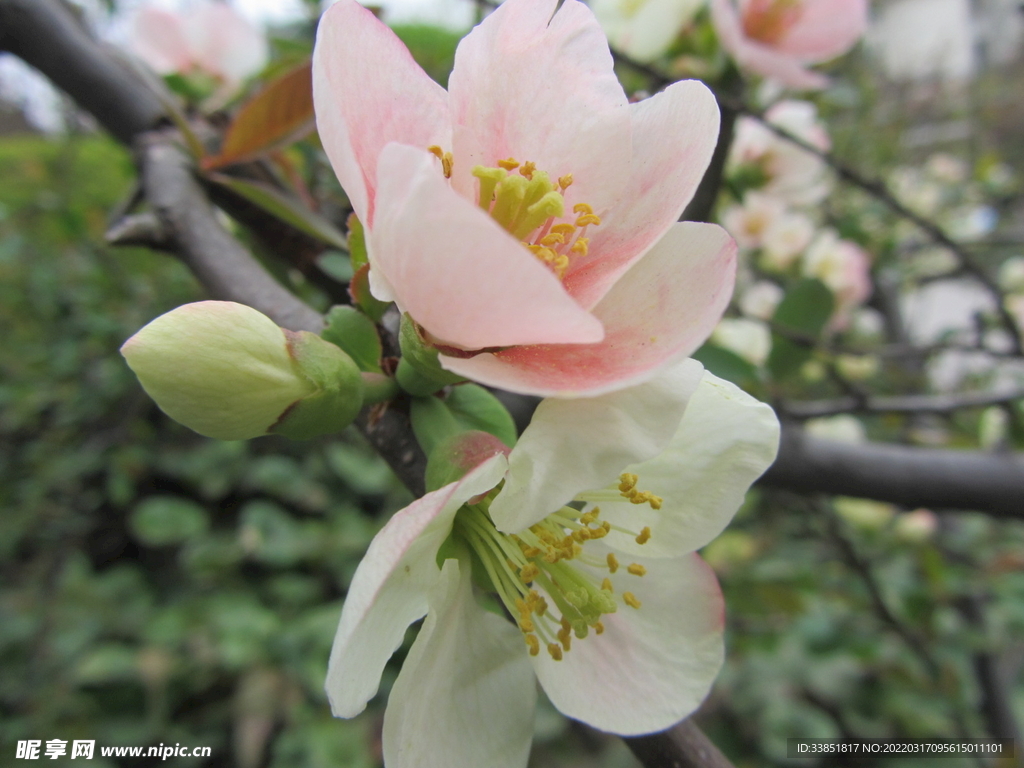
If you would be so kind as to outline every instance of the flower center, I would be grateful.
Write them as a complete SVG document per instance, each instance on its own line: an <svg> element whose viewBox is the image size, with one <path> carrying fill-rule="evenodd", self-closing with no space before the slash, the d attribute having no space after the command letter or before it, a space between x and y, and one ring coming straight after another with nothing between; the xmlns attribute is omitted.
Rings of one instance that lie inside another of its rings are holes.
<svg viewBox="0 0 1024 768"><path fill-rule="evenodd" d="M750 0L743 13L743 27L746 37L769 44L777 43L798 20L803 11L801 0Z"/></svg>
<svg viewBox="0 0 1024 768"><path fill-rule="evenodd" d="M476 504L465 505L456 516L452 532L467 544L485 571L491 586L522 632L531 655L538 655L543 644L552 658L558 662L571 649L572 635L584 640L592 628L597 635L605 631L600 617L617 611L619 601L634 609L641 609L641 602L628 590L617 594L612 578L641 577L647 572L643 565L634 563L622 568L613 552L601 557L585 550L586 542L603 538L613 530L633 535L638 544L645 544L651 537L650 529L646 526L638 533L599 520L600 509L596 506L585 512L572 506L565 506L528 529L511 535L498 532L490 518L489 507L493 494ZM621 501L623 497L636 504L648 504L659 510L662 500L650 492L637 490L637 475L623 473L617 485L578 496L576 501L586 502L598 499ZM599 581L594 570L609 573Z"/></svg>
<svg viewBox="0 0 1024 768"><path fill-rule="evenodd" d="M587 203L577 203L573 208L571 217L566 216L565 190L573 183L572 174L567 174L552 181L548 173L537 169L535 163L529 161L521 164L512 158L497 161L494 167L479 165L472 168L472 175L478 179L478 205L562 280L573 259L587 256L589 239L586 235L588 226L600 226L601 220ZM450 178L454 159L452 154L435 145L427 149L440 160L445 178Z"/></svg>

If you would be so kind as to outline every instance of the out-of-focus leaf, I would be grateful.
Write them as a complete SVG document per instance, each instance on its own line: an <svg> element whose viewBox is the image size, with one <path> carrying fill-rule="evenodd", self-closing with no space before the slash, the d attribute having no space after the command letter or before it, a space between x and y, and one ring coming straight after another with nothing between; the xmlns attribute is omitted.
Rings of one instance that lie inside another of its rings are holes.
<svg viewBox="0 0 1024 768"><path fill-rule="evenodd" d="M692 357L702 363L707 370L718 377L728 380L740 385L748 385L757 380L757 369L751 363L729 350L724 349L711 343L706 343L693 353Z"/></svg>
<svg viewBox="0 0 1024 768"><path fill-rule="evenodd" d="M496 397L483 387L473 384L465 384L452 387L444 402L458 422L467 429L484 431L497 437L509 447L514 446L517 439L515 424L509 412Z"/></svg>
<svg viewBox="0 0 1024 768"><path fill-rule="evenodd" d="M321 334L324 339L338 346L349 355L362 371L381 373L380 362L382 348L375 324L363 313L351 306L336 306L331 309L326 318L326 328Z"/></svg>
<svg viewBox="0 0 1024 768"><path fill-rule="evenodd" d="M202 161L204 168L212 169L250 159L295 141L312 130L314 123L311 71L311 62L307 61L270 82L241 108L227 130L220 154Z"/></svg>
<svg viewBox="0 0 1024 768"><path fill-rule="evenodd" d="M381 301L374 297L370 291L369 284L369 264L364 264L356 270L349 287L349 291L354 302L375 322L380 321L389 304Z"/></svg>
<svg viewBox="0 0 1024 768"><path fill-rule="evenodd" d="M346 249L347 245L344 235L326 219L306 207L297 199L268 184L253 180L237 178L220 174L212 173L205 176L208 180L225 187L240 195L269 213L296 228L337 248Z"/></svg>
<svg viewBox="0 0 1024 768"><path fill-rule="evenodd" d="M138 538L145 543L154 546L162 546L181 542L205 532L208 526L208 520L205 510L197 504L179 497L165 496L148 497L137 506L131 518L131 527Z"/></svg>
<svg viewBox="0 0 1024 768"><path fill-rule="evenodd" d="M813 353L813 341L819 336L832 314L834 307L834 297L825 285L816 279L804 279L790 289L775 311L772 322L774 328L771 351L767 364L768 369L777 380L791 375L810 359ZM807 343L796 342L793 337L806 339Z"/></svg>

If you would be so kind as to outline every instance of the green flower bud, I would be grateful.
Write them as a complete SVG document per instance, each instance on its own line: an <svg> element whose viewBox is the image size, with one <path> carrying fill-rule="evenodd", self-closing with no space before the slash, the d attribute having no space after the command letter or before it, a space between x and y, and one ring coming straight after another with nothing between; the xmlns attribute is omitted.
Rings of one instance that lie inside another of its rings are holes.
<svg viewBox="0 0 1024 768"><path fill-rule="evenodd" d="M362 406L363 385L358 368L342 350L311 333L284 331L259 311L233 302L205 301L182 306L151 321L121 347L122 354L148 394L167 415L204 436L226 440L245 439L273 432L298 440L338 431L350 423Z"/></svg>

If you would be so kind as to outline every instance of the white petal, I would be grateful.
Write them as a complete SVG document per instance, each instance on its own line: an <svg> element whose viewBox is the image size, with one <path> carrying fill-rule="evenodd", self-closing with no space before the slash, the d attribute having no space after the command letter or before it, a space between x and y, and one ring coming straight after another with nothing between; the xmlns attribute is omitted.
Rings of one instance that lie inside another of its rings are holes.
<svg viewBox="0 0 1024 768"><path fill-rule="evenodd" d="M703 369L695 360L685 360L672 366L649 382L592 398L543 400L509 457L509 472L504 486L490 507L491 516L499 530L517 532L540 520L583 491L602 487L614 482L626 466L655 456L667 446L679 423L689 398L698 386Z"/></svg>
<svg viewBox="0 0 1024 768"><path fill-rule="evenodd" d="M714 572L695 554L650 562L645 577L624 575L615 585L631 592L642 602L639 610L621 605L616 613L603 616L604 634L592 632L585 639L573 639L571 648L558 663L544 653L531 658L539 679L552 703L564 714L599 729L626 736L662 731L695 711L709 691L723 661L724 604ZM593 542L586 547L597 551L599 542Z"/></svg>
<svg viewBox="0 0 1024 768"><path fill-rule="evenodd" d="M648 557L671 557L703 547L723 530L742 503L747 489L774 462L779 442L779 425L773 409L750 396L731 383L705 373L667 450L653 459L632 466L627 470L639 476L638 489L651 491L664 499L661 511L654 511L649 506L624 503L600 503L601 518L636 532L648 525L653 533L650 540L641 547L632 537L613 531L605 540L611 546L634 555Z"/></svg>
<svg viewBox="0 0 1024 768"><path fill-rule="evenodd" d="M392 689L383 725L383 751L387 768L522 768L527 762L532 737L536 688L521 633L510 623L478 606L473 596L469 565L460 569L458 560L448 559L430 596L430 611Z"/></svg>
<svg viewBox="0 0 1024 768"><path fill-rule="evenodd" d="M335 716L352 717L360 713L376 692L384 665L403 640L407 627L426 613L428 604L427 594L438 577L436 558L439 547L449 534L454 515L466 500L495 487L507 467L504 457L497 456L483 463L459 481L424 496L394 515L373 540L349 588L332 650L325 687Z"/></svg>

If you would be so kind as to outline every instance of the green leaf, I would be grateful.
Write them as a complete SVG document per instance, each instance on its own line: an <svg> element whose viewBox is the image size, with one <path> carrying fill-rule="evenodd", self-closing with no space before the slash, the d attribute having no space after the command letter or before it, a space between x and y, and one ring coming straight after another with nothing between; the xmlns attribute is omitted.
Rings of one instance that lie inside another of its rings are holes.
<svg viewBox="0 0 1024 768"><path fill-rule="evenodd" d="M364 264L356 269L349 286L349 291L355 304L375 322L379 322L390 304L376 299L369 290L369 264Z"/></svg>
<svg viewBox="0 0 1024 768"><path fill-rule="evenodd" d="M413 398L410 404L410 418L413 430L418 442L428 458L438 446L461 432L465 431L463 426L456 418L443 401L433 396Z"/></svg>
<svg viewBox="0 0 1024 768"><path fill-rule="evenodd" d="M202 507L194 502L179 497L167 496L153 496L142 501L135 509L130 518L130 526L138 539L149 546L163 546L182 542L205 533L208 527L208 520L206 512Z"/></svg>
<svg viewBox="0 0 1024 768"><path fill-rule="evenodd" d="M347 242L345 236L328 220L305 207L299 200L268 184L250 179L241 179L217 173L209 173L205 178L234 192L282 221L311 236L342 250L347 250Z"/></svg>
<svg viewBox="0 0 1024 768"><path fill-rule="evenodd" d="M361 371L381 373L380 360L382 353L382 346L375 324L367 316L351 306L335 306L326 315L326 327L321 336L326 340L338 346L349 355Z"/></svg>
<svg viewBox="0 0 1024 768"><path fill-rule="evenodd" d="M445 386L463 381L463 377L445 370L440 364L438 350L424 340L416 324L406 312L402 317L399 334L402 356L396 375L396 379L401 387L410 394L417 396L426 396L438 391Z"/></svg>
<svg viewBox="0 0 1024 768"><path fill-rule="evenodd" d="M468 430L479 430L495 436L509 447L513 447L517 439L517 431L511 415L502 403L491 393L479 385L467 383L453 387L444 402L457 421Z"/></svg>
<svg viewBox="0 0 1024 768"><path fill-rule="evenodd" d="M773 336L772 349L766 366L774 378L782 379L794 374L812 357L815 343L831 317L834 307L834 297L827 287L817 279L804 279L791 288L777 308L773 317Z"/></svg>
<svg viewBox="0 0 1024 768"><path fill-rule="evenodd" d="M368 263L368 256L367 252L364 227L356 215L353 212L348 218L347 222L348 228L348 238L347 242L353 271L357 271L362 267Z"/></svg>
<svg viewBox="0 0 1024 768"><path fill-rule="evenodd" d="M714 375L740 385L758 380L757 368L748 361L742 358L733 352L717 346L712 343L708 342L693 353L692 357L703 364L706 369Z"/></svg>

